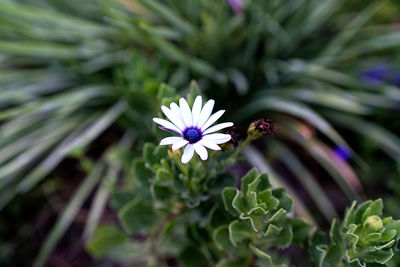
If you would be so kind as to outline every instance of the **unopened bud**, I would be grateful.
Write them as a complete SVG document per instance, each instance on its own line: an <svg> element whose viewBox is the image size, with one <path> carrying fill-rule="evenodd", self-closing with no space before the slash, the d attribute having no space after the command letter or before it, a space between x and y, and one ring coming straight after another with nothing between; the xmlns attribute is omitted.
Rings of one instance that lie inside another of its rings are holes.
<svg viewBox="0 0 400 267"><path fill-rule="evenodd" d="M380 217L375 215L371 216L369 216L365 221L364 223L364 227L370 232L374 232L378 231L383 227L383 223Z"/></svg>
<svg viewBox="0 0 400 267"><path fill-rule="evenodd" d="M181 158L182 154L181 150L179 149L178 149L174 151L172 151L172 146L169 146L168 149L168 154L170 158L179 162Z"/></svg>
<svg viewBox="0 0 400 267"><path fill-rule="evenodd" d="M248 129L248 136L253 139L257 139L265 135L274 135L275 133L274 121L271 119L260 119L251 123Z"/></svg>

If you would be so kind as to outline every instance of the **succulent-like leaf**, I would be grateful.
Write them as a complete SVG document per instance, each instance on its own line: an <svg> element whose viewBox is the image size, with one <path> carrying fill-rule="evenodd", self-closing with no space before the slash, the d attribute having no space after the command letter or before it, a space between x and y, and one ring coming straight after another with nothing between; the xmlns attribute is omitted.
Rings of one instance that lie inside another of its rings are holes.
<svg viewBox="0 0 400 267"><path fill-rule="evenodd" d="M222 197L225 209L230 212L233 216L237 216L239 214L237 210L233 207L232 203L235 198L239 193L239 191L235 188L229 187L227 187L223 190Z"/></svg>
<svg viewBox="0 0 400 267"><path fill-rule="evenodd" d="M151 202L139 198L133 200L129 202L120 210L119 215L120 219L125 230L128 234L143 233L147 233L149 229L157 222L156 217L156 212L155 212Z"/></svg>
<svg viewBox="0 0 400 267"><path fill-rule="evenodd" d="M232 244L236 247L237 247L239 243L245 240L251 239L255 237L255 234L252 228L245 223L237 220L236 220L231 223L230 223L228 228L229 230L229 237Z"/></svg>

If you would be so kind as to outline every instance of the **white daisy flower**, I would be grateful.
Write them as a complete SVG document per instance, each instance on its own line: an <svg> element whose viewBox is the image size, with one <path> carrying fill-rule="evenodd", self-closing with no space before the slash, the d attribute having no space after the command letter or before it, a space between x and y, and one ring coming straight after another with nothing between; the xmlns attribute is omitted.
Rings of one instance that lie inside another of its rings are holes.
<svg viewBox="0 0 400 267"><path fill-rule="evenodd" d="M210 127L213 124L222 116L225 110L221 110L211 115L215 101L210 99L202 108L202 96L197 96L191 110L188 104L184 98L180 98L179 102L179 106L173 102L170 104L170 108L163 106L161 108L163 112L170 121L159 118L153 118L153 121L160 125L160 129L170 131L178 134L181 136L167 137L160 141L160 145L172 145L172 150L174 151L185 146L181 160L184 165L192 159L195 151L203 161L209 157L206 148L214 150L222 150L218 145L228 142L231 138L230 134L213 133L222 129L233 126L232 122L221 123Z"/></svg>

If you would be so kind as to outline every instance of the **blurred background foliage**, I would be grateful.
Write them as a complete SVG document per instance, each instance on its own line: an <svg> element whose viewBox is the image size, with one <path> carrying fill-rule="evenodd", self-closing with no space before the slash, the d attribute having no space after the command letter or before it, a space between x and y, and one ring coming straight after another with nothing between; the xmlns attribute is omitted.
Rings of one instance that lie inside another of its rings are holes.
<svg viewBox="0 0 400 267"><path fill-rule="evenodd" d="M110 191L123 183L123 177L129 177L132 157L141 153L143 142L156 140L151 118L159 110L156 94L161 82L181 89L184 96L192 79L196 79L205 95L216 100L217 105L227 110L227 120L244 127L253 120L262 117L274 119L279 134L264 139L243 152L245 160L262 171L266 171L296 199L298 216L315 221L324 229L354 199L383 197L387 214L399 216L400 187L398 182L400 171L399 111L400 107L400 46L399 5L397 1L291 0L257 1L189 0L97 0L87 1L69 0L2 0L0 4L0 208L0 264L30 265L42 245L36 264L42 262L51 254L47 264L56 265L60 260L74 265L92 261L83 251L83 245L100 220L117 221L107 205ZM85 237L75 246L68 246L68 238L81 238L83 228Z"/></svg>

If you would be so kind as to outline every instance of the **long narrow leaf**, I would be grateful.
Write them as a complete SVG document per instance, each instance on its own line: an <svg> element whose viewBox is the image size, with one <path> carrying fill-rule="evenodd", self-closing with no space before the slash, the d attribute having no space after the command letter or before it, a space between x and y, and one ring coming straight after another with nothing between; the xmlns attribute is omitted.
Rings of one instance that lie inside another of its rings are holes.
<svg viewBox="0 0 400 267"><path fill-rule="evenodd" d="M20 183L17 186L19 192L25 192L29 190L40 181L59 164L64 157L73 150L86 145L97 137L115 121L125 108L125 102L119 102L113 106L110 110L101 117L93 122L87 129L79 129L73 133L58 146L53 152Z"/></svg>
<svg viewBox="0 0 400 267"><path fill-rule="evenodd" d="M71 224L82 206L84 201L85 201L93 189L97 184L101 178L101 174L104 168L103 163L99 162L89 176L86 177L78 189L73 196L57 221L55 226L52 230L47 238L36 259L33 265L35 267L39 267L43 266L48 256L54 248L55 246Z"/></svg>
<svg viewBox="0 0 400 267"><path fill-rule="evenodd" d="M333 205L331 200L326 196L326 193L318 183L313 176L292 151L286 147L283 143L279 142L274 142L270 150L276 151L276 155L281 161L284 164L298 177L298 181L302 184L304 189L306 190L313 200L316 206L319 207L320 212L325 216L326 220L330 222L334 218L338 218L338 215Z"/></svg>

